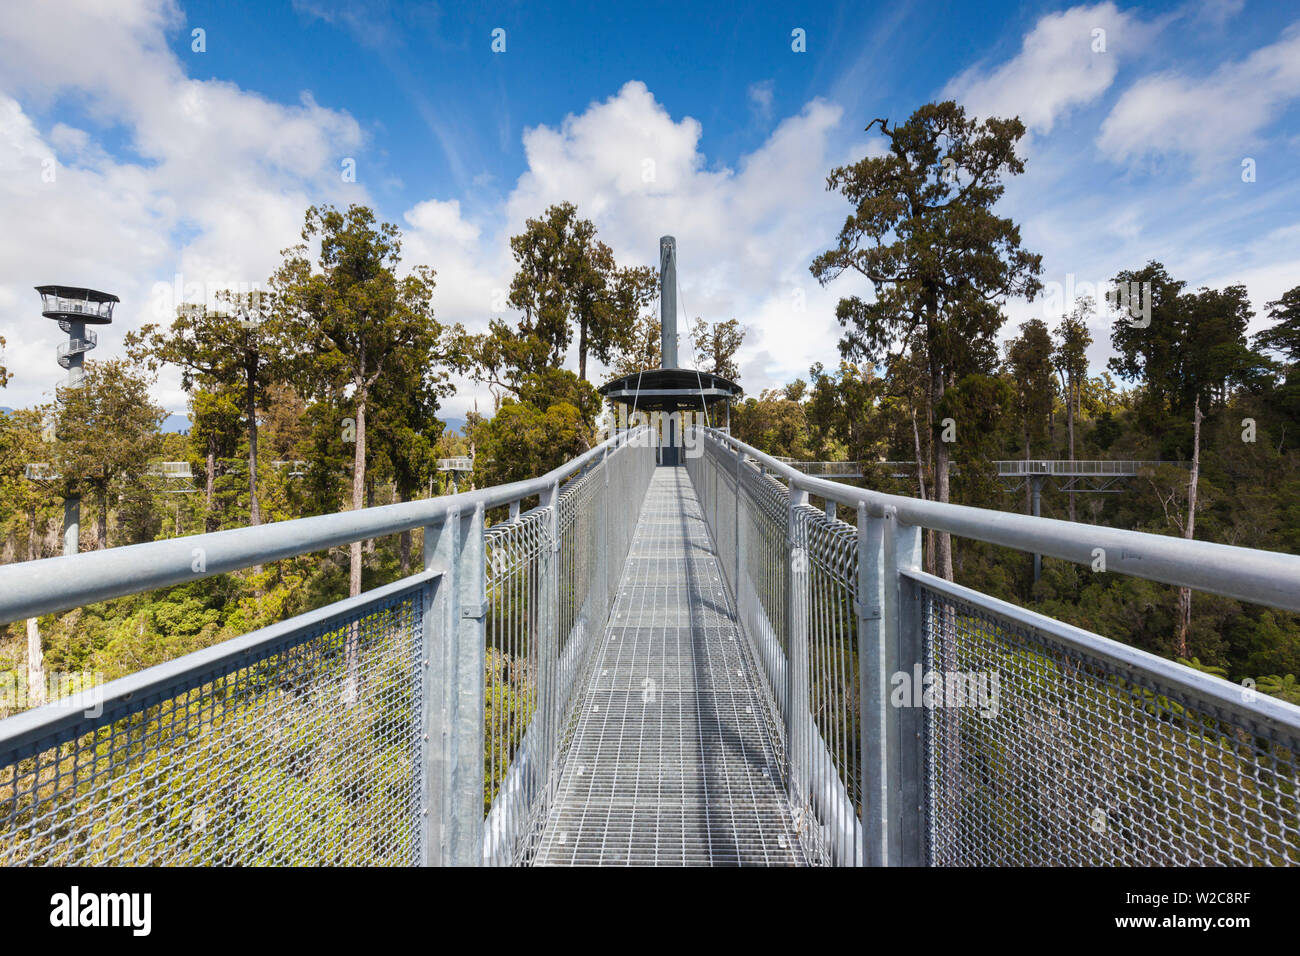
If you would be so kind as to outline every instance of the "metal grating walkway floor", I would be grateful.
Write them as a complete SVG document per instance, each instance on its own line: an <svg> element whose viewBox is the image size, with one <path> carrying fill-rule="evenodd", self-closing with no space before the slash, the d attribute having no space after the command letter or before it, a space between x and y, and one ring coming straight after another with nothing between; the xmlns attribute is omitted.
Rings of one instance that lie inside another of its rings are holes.
<svg viewBox="0 0 1300 956"><path fill-rule="evenodd" d="M579 706L576 727L534 865L797 865L803 863L766 718L764 694L727 592L696 493L684 468L658 468L649 487L606 630Z"/></svg>

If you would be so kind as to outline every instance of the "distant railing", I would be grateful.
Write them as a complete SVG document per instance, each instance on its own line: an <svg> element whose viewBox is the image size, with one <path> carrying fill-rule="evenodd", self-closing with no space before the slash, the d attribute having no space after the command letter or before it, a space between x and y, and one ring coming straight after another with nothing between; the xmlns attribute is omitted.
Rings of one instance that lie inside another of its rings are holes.
<svg viewBox="0 0 1300 956"><path fill-rule="evenodd" d="M862 467L860 463L855 461L803 461L790 458L778 457L776 460L806 474L828 477L859 477L862 473Z"/></svg>
<svg viewBox="0 0 1300 956"><path fill-rule="evenodd" d="M1015 459L994 461L999 476L1047 475L1064 476L1136 476L1144 470L1149 470L1162 465L1187 468L1187 464L1180 462L1167 462L1147 460L1060 460Z"/></svg>
<svg viewBox="0 0 1300 956"><path fill-rule="evenodd" d="M94 301L87 299L75 299L53 295L45 295L42 300L43 312L71 314L70 313L86 314L98 318L111 314L114 303L110 301Z"/></svg>
<svg viewBox="0 0 1300 956"><path fill-rule="evenodd" d="M837 478L860 478L873 475L896 478L916 478L916 462L900 460L836 461L812 461L776 456L775 460L805 474L818 477Z"/></svg>
<svg viewBox="0 0 1300 956"><path fill-rule="evenodd" d="M701 454L685 459L748 631L764 664L768 686L784 718L790 796L801 816L799 830L813 859L839 864L1026 865L1300 864L1300 708L927 574L921 569L923 528L1094 566L1101 555L1108 570L1294 611L1300 609L1300 557L895 496L812 477L733 439L703 428Z"/></svg>
<svg viewBox="0 0 1300 956"><path fill-rule="evenodd" d="M543 820L561 763L573 695L605 617L655 459L648 428L623 433L539 478L456 495L0 567L0 624L417 528L424 529L425 570L389 585L0 721L0 864L473 864L527 862L531 828Z"/></svg>
<svg viewBox="0 0 1300 956"><path fill-rule="evenodd" d="M161 461L152 463L146 468L146 474L155 477L178 478L193 478L193 473L189 461Z"/></svg>

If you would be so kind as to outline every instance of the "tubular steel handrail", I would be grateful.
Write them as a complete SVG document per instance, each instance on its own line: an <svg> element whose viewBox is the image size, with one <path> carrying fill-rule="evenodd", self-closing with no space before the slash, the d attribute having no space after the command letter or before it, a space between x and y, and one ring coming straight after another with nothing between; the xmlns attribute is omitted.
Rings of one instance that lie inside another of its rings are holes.
<svg viewBox="0 0 1300 956"><path fill-rule="evenodd" d="M1290 610L1300 609L1300 557L900 497L820 479L714 430L698 429L686 462L784 726L789 793L809 855L826 863L887 865L1056 864L1077 865L1300 864L1300 708L922 572L922 530L927 528L1017 549L1046 554L1119 572Z"/></svg>
<svg viewBox="0 0 1300 956"><path fill-rule="evenodd" d="M795 490L853 508L865 506L870 516L879 517L892 507L900 524L925 528L976 540L1089 565L1097 561L1099 549L1104 552L1106 570L1287 610L1300 612L1300 556L1046 518L907 497L850 486L806 475L774 458L727 435L709 433L705 440L720 443L760 464Z"/></svg>
<svg viewBox="0 0 1300 956"><path fill-rule="evenodd" d="M273 561L440 523L449 510L462 515L476 510L518 505L522 500L546 494L552 487L599 460L608 451L645 437L645 432L621 432L578 457L539 477L447 496L286 521L0 566L0 624L70 609L92 603L260 565Z"/></svg>

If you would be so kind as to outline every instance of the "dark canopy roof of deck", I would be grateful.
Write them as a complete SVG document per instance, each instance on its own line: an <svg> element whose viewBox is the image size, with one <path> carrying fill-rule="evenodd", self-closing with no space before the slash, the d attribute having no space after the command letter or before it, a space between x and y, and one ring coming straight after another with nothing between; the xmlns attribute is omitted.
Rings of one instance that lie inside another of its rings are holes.
<svg viewBox="0 0 1300 956"><path fill-rule="evenodd" d="M608 399L630 405L635 404L637 409L649 411L671 411L701 407L701 396L705 402L736 399L743 393L740 386L718 375L691 369L676 368L647 370L614 379L599 387L598 391Z"/></svg>

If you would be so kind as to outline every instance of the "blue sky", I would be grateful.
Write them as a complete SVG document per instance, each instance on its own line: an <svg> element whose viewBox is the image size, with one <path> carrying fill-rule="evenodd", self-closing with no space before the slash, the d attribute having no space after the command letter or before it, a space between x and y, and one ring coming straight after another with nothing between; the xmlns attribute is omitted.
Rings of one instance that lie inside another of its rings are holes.
<svg viewBox="0 0 1300 956"><path fill-rule="evenodd" d="M847 207L823 188L829 168L882 147L862 130L877 115L898 121L926 101L953 96L979 115L1021 115L1028 172L1010 185L1004 203L1057 290L1097 281L1156 257L1192 285L1246 282L1257 310L1300 279L1300 6L1258 0L1146 4L944 3L721 5L446 5L303 0L279 4L119 0L108 13L96 0L20 0L0 20L0 316L8 367L17 374L0 403L20 406L47 399L60 371L53 361L58 329L38 316L32 285L49 281L94 285L122 295L121 314L92 357L116 355L125 330L166 316L177 298L207 297L217 286L261 284L296 235L309 202L368 202L405 230L407 261L437 268L439 317L483 328L511 275L507 237L553 201L574 200L625 262L653 263L660 233L678 236L683 297L691 314L739 319L750 329L741 356L742 384L757 392L836 359L835 300L862 287L847 279L821 290L806 271L811 258L830 243ZM1060 292L1034 303L1010 303L1008 333L1027 316L1057 317L1063 308ZM447 412L491 404L488 392L466 381ZM177 376L167 372L156 387L160 401L176 411L185 407ZM1101 316L1091 359L1099 370L1107 357L1108 327ZM795 29L805 31L806 52L791 49ZM496 29L504 30L505 52L491 49ZM1254 181L1242 181L1245 160L1253 160Z"/></svg>

